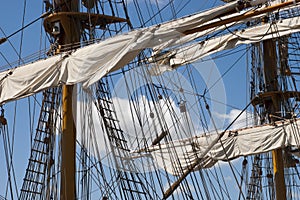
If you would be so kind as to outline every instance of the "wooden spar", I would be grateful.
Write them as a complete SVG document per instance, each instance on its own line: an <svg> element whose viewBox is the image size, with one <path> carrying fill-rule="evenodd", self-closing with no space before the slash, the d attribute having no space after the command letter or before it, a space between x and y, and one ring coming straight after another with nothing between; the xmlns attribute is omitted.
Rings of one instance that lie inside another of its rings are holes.
<svg viewBox="0 0 300 200"><path fill-rule="evenodd" d="M245 19L269 12L271 12L287 6L289 6L295 3L296 2L300 2L300 0L291 0L289 1L271 6L258 10L250 11L238 16L233 17L229 18L219 21L207 24L204 25L197 28L192 29L182 32L187 35L203 31L208 29L217 27L228 24L234 22L240 21Z"/></svg>
<svg viewBox="0 0 300 200"><path fill-rule="evenodd" d="M200 158L198 158L189 168L189 169L184 172L164 193L163 196L163 200L167 199L177 188L186 177L198 166L202 159Z"/></svg>
<svg viewBox="0 0 300 200"><path fill-rule="evenodd" d="M266 89L267 92L274 92L278 91L277 69L276 48L276 42L270 39L263 42L264 73ZM272 151L273 165L273 169L275 185L276 197L277 200L286 200L286 189L284 175L284 164L283 160L282 149L277 149ZM275 122L280 115L281 111L280 104L281 104L281 100L278 96L274 96L270 99L264 101L266 111L271 116L270 118L271 122Z"/></svg>
<svg viewBox="0 0 300 200"><path fill-rule="evenodd" d="M224 131L220 133L217 138L215 138L203 153L191 164L187 170L183 172L183 174L170 186L171 187L167 189L165 193L164 191L163 199L167 199L179 186L184 179L200 164L202 160L206 155L220 139L224 136L226 131ZM232 124L231 122L230 126Z"/></svg>

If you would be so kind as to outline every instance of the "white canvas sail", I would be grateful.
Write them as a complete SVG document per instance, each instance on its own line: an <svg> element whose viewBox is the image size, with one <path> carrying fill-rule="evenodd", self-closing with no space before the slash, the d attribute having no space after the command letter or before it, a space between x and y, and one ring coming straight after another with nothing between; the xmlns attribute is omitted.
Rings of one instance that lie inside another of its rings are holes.
<svg viewBox="0 0 300 200"><path fill-rule="evenodd" d="M10 100L21 98L38 92L45 89L63 84L72 85L70 84L83 83L83 87L88 87L107 74L123 67L132 60L143 50L147 48L155 48L163 43L168 43L168 41L180 38L184 36L183 32L195 28L217 16L221 15L234 10L239 5L237 1L217 8L166 23L148 28L142 29L119 35L89 46L80 49L70 54L64 54L44 61L40 61L7 71L0 73L1 80L0 85L0 105ZM259 36L244 43L245 39L240 36L229 35L221 38L217 38L206 44L203 47L197 43L176 52L176 56L172 55L172 59L170 65L180 65L195 61L206 55L226 49L233 48L239 44L248 43L253 43ZM298 23L298 18L286 20L282 28L276 29L276 34L270 33L268 37L276 37L299 31ZM253 4L260 3L262 1L253 1ZM31 75L23 76L30 71ZM245 33L241 36L248 37ZM252 33L251 37L255 37Z"/></svg>
<svg viewBox="0 0 300 200"><path fill-rule="evenodd" d="M269 24L265 24L247 29L234 32L218 37L206 40L198 43L194 43L190 45L175 49L169 50L166 57L160 56L159 62L167 64L162 67L159 65L157 65L150 70L150 75L159 75L166 71L172 70L177 67L186 64L191 63L211 54L230 49L234 48L242 44L250 44L274 38L285 36L290 34L295 33L300 31L300 17L295 17L288 19L281 20Z"/></svg>
<svg viewBox="0 0 300 200"><path fill-rule="evenodd" d="M21 67L0 73L1 80L0 85L0 104L13 100L31 95L49 87L55 87L61 84L73 84L81 82L85 82L86 87L91 84L100 79L104 75L125 65L130 61L142 50L148 47L150 48L173 38L180 37L181 33L180 31L184 31L202 24L212 19L217 16L221 15L233 10L239 5L237 1L216 8L166 23L153 27L133 31L123 35L119 35L94 45L83 48L67 56L58 56L26 65Z"/></svg>
<svg viewBox="0 0 300 200"><path fill-rule="evenodd" d="M275 149L289 147L299 147L300 135L299 136L300 120L295 121L291 120L292 121L285 121L279 122L273 125L270 124L256 127L243 129L232 131L227 131L225 134L202 159L198 166L195 170L199 169L212 167L217 161L228 161L241 156L253 155L268 152ZM208 147L218 136L217 134L213 134L209 136L194 137L176 141L166 144L156 145L148 148L146 152L151 152L153 157L161 167L166 168L168 172L174 175L179 175L190 167ZM171 152L176 152L180 160L176 162L172 160Z"/></svg>

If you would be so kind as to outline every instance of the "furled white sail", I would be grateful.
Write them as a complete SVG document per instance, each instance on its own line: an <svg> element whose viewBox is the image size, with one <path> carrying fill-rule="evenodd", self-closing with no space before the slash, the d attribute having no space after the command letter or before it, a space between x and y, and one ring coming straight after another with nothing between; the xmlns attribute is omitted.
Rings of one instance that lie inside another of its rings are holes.
<svg viewBox="0 0 300 200"><path fill-rule="evenodd" d="M105 75L121 68L136 57L143 49L150 48L154 49L160 45L169 41L183 37L183 32L200 26L218 16L228 13L237 12L236 8L241 4L237 1L200 13L155 26L134 31L113 37L95 44L82 48L70 54L65 53L46 60L40 61L7 71L0 73L0 105L10 100L21 98L38 92L45 89L63 84L72 85L70 84L83 83L83 87L88 87ZM176 66L194 61L206 55L225 49L232 48L239 44L242 44L245 39L234 35L215 39L213 44L205 41L204 45L197 44L187 47L175 52L175 57L170 61L170 65ZM278 28L276 34L269 34L269 37L287 34L294 32L299 31L299 27L295 24L298 22L291 22L291 24L285 25L282 30ZM262 0L252 1L253 5L263 2ZM248 43L255 42L255 40L248 40ZM245 34L242 34L243 37L249 37ZM284 25L290 21L285 21ZM255 37L253 33L250 37Z"/></svg>
<svg viewBox="0 0 300 200"><path fill-rule="evenodd" d="M192 41L205 35L216 32L221 30L225 30L234 25L240 25L241 23L245 23L249 21L256 20L260 20L267 14L259 14L261 15L257 15L250 18L246 18L240 21L235 21L222 26L213 27L213 28L206 29L202 31L187 35L183 37L171 40L166 43L163 43L154 48L154 52L161 53L159 52L169 47L187 43ZM248 10L244 10L239 12L231 14L226 15L221 17L215 18L203 24L204 25L210 24L223 21L231 18L231 19L248 13L250 11ZM279 10L282 12L285 11L289 11L293 12L293 9L299 9L300 5L299 4L295 4ZM266 1L261 2L257 1L255 1L255 5L266 3ZM274 5L275 1L271 2L267 2L269 3L273 5ZM261 8L256 10L257 11L266 7L262 6Z"/></svg>
<svg viewBox="0 0 300 200"><path fill-rule="evenodd" d="M231 23L225 24L227 25L218 26L206 29L205 30L186 35L179 38L175 38L170 40L165 43L162 43L157 46L153 48L154 54L158 54L165 49L168 48L181 45L187 43L188 43L198 38L200 38L206 35L214 33L222 30L226 30L229 27L243 23L253 20L258 20L262 18L264 14L262 14L256 16L239 21L235 21ZM250 11L246 9L235 13L229 14L223 16L210 18L212 19L208 21L204 20L202 21L204 22L201 26L218 22L220 22L227 19L232 18L246 14L246 13ZM266 0L257 1L253 1L249 2L252 3L251 6L260 5L262 5L261 8L264 8L263 4L267 2ZM289 9L293 6L291 6L287 9Z"/></svg>
<svg viewBox="0 0 300 200"><path fill-rule="evenodd" d="M228 161L238 157L268 152L275 149L287 147L299 147L300 143L300 137L299 132L300 124L299 120L295 121L291 120L292 121L285 121L277 122L276 125L266 125L232 131L227 131L224 135L203 158L195 170L203 168L209 168L219 161ZM190 167L208 147L218 136L216 133L208 136L195 137L171 142L167 144L156 145L148 148L146 152L151 152L153 157L161 167L165 168L170 173L174 175L179 175ZM179 160L176 161L172 160L172 152L176 152L178 154Z"/></svg>
<svg viewBox="0 0 300 200"><path fill-rule="evenodd" d="M33 94L37 92L50 87L57 86L59 81L61 62L64 60L59 56L53 56L53 57L43 60L38 61L18 68L14 68L4 72L0 73L0 102L3 103L7 101L14 100L21 97L25 97Z"/></svg>
<svg viewBox="0 0 300 200"><path fill-rule="evenodd" d="M258 26L242 30L237 31L218 37L206 40L198 43L194 43L183 47L174 49L167 52L167 56L159 55L159 62L164 63L163 67L157 65L150 70L150 75L159 75L166 71L172 70L177 67L182 65L196 61L204 57L220 51L234 48L242 44L249 44L258 42L273 38L276 38L291 34L293 33L300 32L300 17L295 17L293 18L280 20L269 24L265 24Z"/></svg>

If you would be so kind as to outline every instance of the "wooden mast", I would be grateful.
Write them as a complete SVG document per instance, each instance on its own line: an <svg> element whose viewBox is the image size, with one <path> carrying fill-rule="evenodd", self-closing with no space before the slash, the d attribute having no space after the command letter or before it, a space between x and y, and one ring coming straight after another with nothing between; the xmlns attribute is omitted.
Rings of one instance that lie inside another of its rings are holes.
<svg viewBox="0 0 300 200"><path fill-rule="evenodd" d="M266 88L266 92L275 92L271 98L265 99L264 104L266 110L270 117L270 122L274 122L282 117L281 114L281 99L276 93L279 89L277 77L277 70L276 47L276 42L271 39L263 42L263 48L264 70L265 84ZM277 149L272 151L273 165L274 180L275 184L276 198L278 200L286 200L286 189L284 175L284 164L283 160L282 149Z"/></svg>
<svg viewBox="0 0 300 200"><path fill-rule="evenodd" d="M55 4L54 8L55 12L44 18L44 24L45 30L55 38L60 47L58 48L57 53L74 49L80 47L81 31L86 28L90 29L90 25L97 26L105 28L107 24L119 23L124 22L131 23L126 19L107 15L79 12L79 0L71 0L67 1L63 0L53 0ZM77 107L73 101L73 91L76 91L76 86L70 85L64 85L62 95L62 109L63 113L62 125L61 148L61 180L60 185L61 189L60 194L60 199L67 200L71 200L76 199L76 172L75 174L76 166L76 127L75 129L76 110L72 109Z"/></svg>
<svg viewBox="0 0 300 200"><path fill-rule="evenodd" d="M73 93L74 85L64 85L62 93L62 112L63 116L62 123L61 150L61 168L60 199L65 200L71 200L76 199L76 172L75 174L76 166L76 132L74 120L76 115L73 110ZM60 29L58 44L67 46L66 48L62 48L61 51L69 50L79 43L80 39L80 25L77 18L69 18L63 17L59 19L59 25L64 24ZM57 5L60 8L55 8L62 12L78 12L78 1L76 0L68 1L58 0Z"/></svg>

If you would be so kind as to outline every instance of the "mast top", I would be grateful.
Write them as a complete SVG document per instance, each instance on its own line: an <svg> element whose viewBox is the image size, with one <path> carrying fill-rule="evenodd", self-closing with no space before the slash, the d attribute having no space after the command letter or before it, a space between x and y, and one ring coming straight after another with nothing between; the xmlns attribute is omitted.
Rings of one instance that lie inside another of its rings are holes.
<svg viewBox="0 0 300 200"><path fill-rule="evenodd" d="M89 28L91 23L94 26L100 26L101 29L105 29L106 25L109 24L115 23L128 22L128 20L127 19L111 16L100 14L87 13L79 12L57 12L59 13L54 13L50 15L44 19L44 25L46 32L51 33L49 34L55 35L54 31L55 23L58 22L62 25L64 29L67 33L67 35L69 35L73 34L72 32L68 32L69 27L68 29L70 18L75 19L80 22L83 28Z"/></svg>

